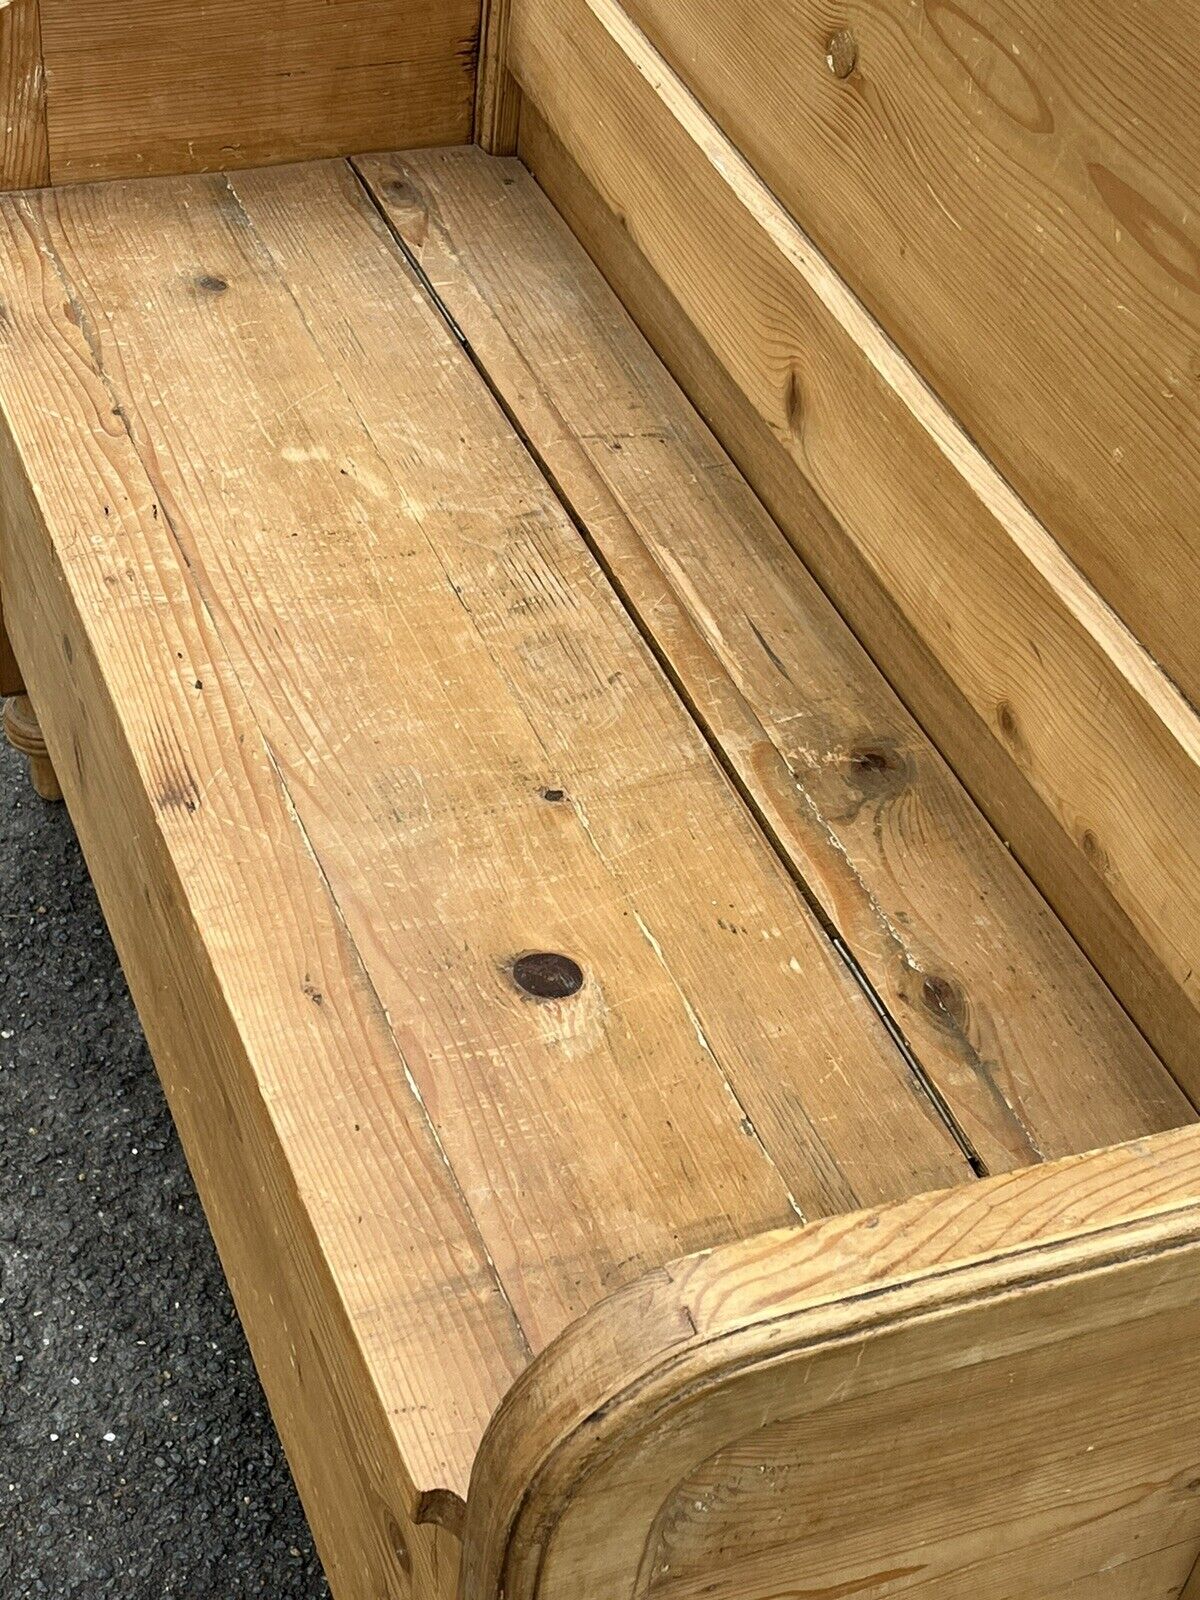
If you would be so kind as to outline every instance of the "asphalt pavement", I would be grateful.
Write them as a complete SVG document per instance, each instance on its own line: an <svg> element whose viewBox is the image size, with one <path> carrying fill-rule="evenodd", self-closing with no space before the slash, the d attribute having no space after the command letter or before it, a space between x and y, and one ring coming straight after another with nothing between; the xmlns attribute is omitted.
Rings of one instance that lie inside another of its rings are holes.
<svg viewBox="0 0 1200 1600"><path fill-rule="evenodd" d="M319 1600L329 1594L196 1194L66 811L37 799L26 779L23 760L0 742L0 1596L12 1600L35 1596L173 1600Z"/></svg>

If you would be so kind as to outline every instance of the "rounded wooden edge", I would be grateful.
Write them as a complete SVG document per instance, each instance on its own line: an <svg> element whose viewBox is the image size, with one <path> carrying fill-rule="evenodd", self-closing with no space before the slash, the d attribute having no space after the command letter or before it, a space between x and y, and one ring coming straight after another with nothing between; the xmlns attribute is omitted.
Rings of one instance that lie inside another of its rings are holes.
<svg viewBox="0 0 1200 1600"><path fill-rule="evenodd" d="M1200 1127L1191 1127L902 1202L898 1205L764 1234L675 1262L597 1304L541 1353L511 1389L485 1433L472 1474L464 1532L461 1600L537 1600L542 1559L561 1517L591 1474L675 1407L690 1406L765 1363L804 1359L836 1342L871 1338L907 1322L964 1310L1016 1290L1034 1289L1200 1241Z"/></svg>

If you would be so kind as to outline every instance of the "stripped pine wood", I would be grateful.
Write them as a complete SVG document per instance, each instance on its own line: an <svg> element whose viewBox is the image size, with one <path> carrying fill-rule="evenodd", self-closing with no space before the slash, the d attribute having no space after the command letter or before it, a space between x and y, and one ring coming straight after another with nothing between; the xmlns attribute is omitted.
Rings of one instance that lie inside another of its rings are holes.
<svg viewBox="0 0 1200 1600"><path fill-rule="evenodd" d="M796 459L731 378L638 249L621 220L608 207L529 102L521 123L521 156L643 329L647 330L658 353L717 434L761 500L850 621L862 643L886 671L893 686L988 818L1161 1054L1175 1063L1186 1058L1186 1042L1195 1036L1198 1016L1186 997L1053 813L1044 805L945 669L877 581L819 500Z"/></svg>
<svg viewBox="0 0 1200 1600"><path fill-rule="evenodd" d="M528 1353L422 1107L407 1085L405 1061L302 829L279 768L224 652L216 627L95 361L94 330L73 301L24 201L0 204L5 318L0 324L0 455L5 583L19 602L5 611L107 917L336 1592L373 1600L416 1575L423 1593L450 1600L454 1584L437 1578L441 1533L418 1526L429 1487L464 1492L480 1429Z"/></svg>
<svg viewBox="0 0 1200 1600"><path fill-rule="evenodd" d="M0 8L0 190L33 187L49 182L49 173L44 74L41 49L39 0L10 0Z"/></svg>
<svg viewBox="0 0 1200 1600"><path fill-rule="evenodd" d="M1200 1220L1196 1130L1189 1129L891 1207L735 1244L682 1262L595 1308L518 1380L487 1430L473 1479L464 1547L464 1600L552 1600L582 1594L761 1600L788 1592L1033 1600L1176 1594L1200 1543L1195 1323Z"/></svg>
<svg viewBox="0 0 1200 1600"><path fill-rule="evenodd" d="M658 672L568 521L425 296L347 167L326 164L259 174L71 189L22 201L22 215L61 270L100 367L151 475L186 566L212 614L311 844L531 1347L538 1348L599 1295L674 1254L792 1217L844 1209L849 1195L887 1197L966 1176L967 1165ZM548 1005L517 989L513 958L540 949L578 959L582 987Z"/></svg>
<svg viewBox="0 0 1200 1600"><path fill-rule="evenodd" d="M475 144L493 155L511 155L516 151L520 116L520 94L507 65L509 20L512 0L483 0L481 27L481 43L477 79L475 118Z"/></svg>
<svg viewBox="0 0 1200 1600"><path fill-rule="evenodd" d="M471 137L479 18L479 0L336 0L263 0L252 6L237 0L128 0L116 7L103 0L41 0L41 31L49 93L49 170L56 184L108 177L206 170L340 154L350 150L455 142Z"/></svg>
<svg viewBox="0 0 1200 1600"><path fill-rule="evenodd" d="M359 159L358 168L617 581L783 848L892 1010L983 1161L992 1171L1088 1149L1191 1121L1191 1107L854 640L524 168L467 149Z"/></svg>
<svg viewBox="0 0 1200 1600"><path fill-rule="evenodd" d="M1056 874L1055 906L1186 1088L1200 1092L1200 964L1193 907L1200 889L1200 722L1191 708L941 406L657 54L611 0L524 0L512 19L510 60L524 91L637 242L647 260L826 506L820 543L849 544L860 576L888 598L998 749L969 760L974 772L999 771L1009 789L1027 785L1058 828L1058 847L1078 857ZM1146 966L1172 996L1170 1030L1136 975ZM840 554L804 546L823 584ZM1089 900L1112 900L1118 915L1089 928ZM888 634L874 631L870 643L896 683ZM829 582L830 591L857 627L853 592ZM1081 904L1058 893L1080 877L1090 886ZM1126 927L1133 940L1107 945L1102 935Z"/></svg>
<svg viewBox="0 0 1200 1600"><path fill-rule="evenodd" d="M1200 38L1191 7L1158 0L1131 7L1104 0L1045 5L1033 0L968 0L952 5L859 0L834 21L826 6L729 5L719 0L624 0L624 9L649 37L1092 582L1193 701L1200 704L1200 646L1190 604L1200 585L1200 542L1194 510L1200 491L1200 114ZM838 29L852 42L853 66L830 62L830 40Z"/></svg>

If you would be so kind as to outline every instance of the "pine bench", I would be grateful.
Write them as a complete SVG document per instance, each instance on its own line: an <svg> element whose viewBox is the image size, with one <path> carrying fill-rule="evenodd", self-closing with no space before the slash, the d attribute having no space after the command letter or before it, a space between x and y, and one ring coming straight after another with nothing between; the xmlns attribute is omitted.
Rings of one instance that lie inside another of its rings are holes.
<svg viewBox="0 0 1200 1600"><path fill-rule="evenodd" d="M753 4L732 34L718 0L518 0L487 15L476 108L470 7L381 8L353 0L345 26L271 6L224 55L191 17L212 85L254 76L256 98L205 96L165 44L130 78L121 21L97 15L87 46L129 113L102 131L55 0L33 38L23 0L0 20L37 68L14 78L0 227L0 689L40 793L66 796L338 1600L885 1600L1178 1600L1200 1553L1200 782L1192 681L1200 527L1178 507L1200 465L1194 334L1200 327L1195 178L1170 151L1200 142L1182 18L1169 44L1097 0L1115 34L1100 54L1008 1L839 13ZM945 163L920 182L888 130L908 104L942 132ZM1098 74L1138 106L1118 127L1088 100ZM1108 322L1115 293L1139 325L1137 360ZM1062 202L1072 162L1106 173ZM428 148L347 158L390 135ZM1028 304L1015 320L991 296L1007 282ZM165 92L196 138L167 137ZM305 68L275 72L281 29ZM1135 501L1111 450L1145 472ZM1134 68L1162 47L1154 93Z"/></svg>

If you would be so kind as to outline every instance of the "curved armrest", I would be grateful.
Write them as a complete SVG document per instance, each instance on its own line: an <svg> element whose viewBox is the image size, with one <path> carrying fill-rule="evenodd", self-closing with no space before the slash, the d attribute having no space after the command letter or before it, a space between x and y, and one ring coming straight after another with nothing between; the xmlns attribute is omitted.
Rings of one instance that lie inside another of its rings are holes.
<svg viewBox="0 0 1200 1600"><path fill-rule="evenodd" d="M600 1304L544 1352L517 1383L489 1426L473 1474L465 1534L462 1600L787 1600L919 1593L923 1600L1177 1596L1200 1546L1200 1130L1189 1129L899 1204L754 1238L677 1262Z"/></svg>

